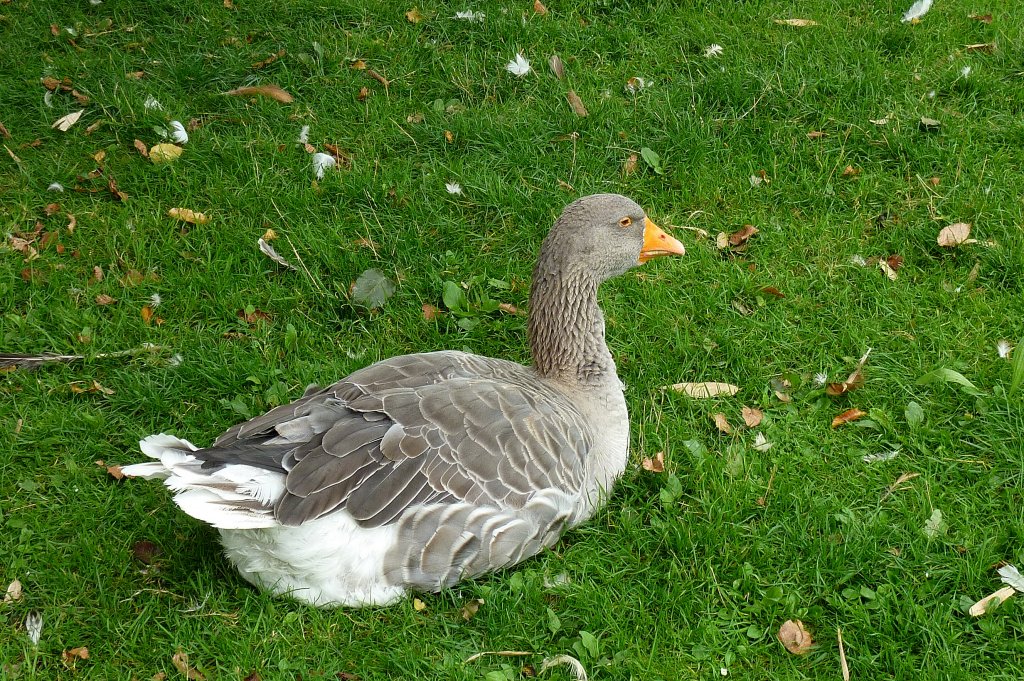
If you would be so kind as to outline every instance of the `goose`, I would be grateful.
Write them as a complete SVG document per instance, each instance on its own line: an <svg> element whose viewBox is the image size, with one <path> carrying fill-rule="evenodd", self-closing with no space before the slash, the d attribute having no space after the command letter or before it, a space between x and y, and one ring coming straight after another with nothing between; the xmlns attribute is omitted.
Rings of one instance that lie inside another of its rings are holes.
<svg viewBox="0 0 1024 681"><path fill-rule="evenodd" d="M605 342L605 323L596 295L600 283L656 257L686 253L683 245L652 222L639 205L624 196L598 193L569 203L544 239L533 274L529 303L528 336L532 365L456 351L439 351L398 356L372 364L327 387L310 386L302 397L227 430L205 449L170 434L151 435L139 442L142 453L154 460L123 467L125 476L162 479L183 512L218 529L225 555L245 580L264 590L322 607L390 605L408 592L436 592L464 580L513 565L555 544L563 532L591 518L626 467L629 438L627 406L613 358Z"/></svg>

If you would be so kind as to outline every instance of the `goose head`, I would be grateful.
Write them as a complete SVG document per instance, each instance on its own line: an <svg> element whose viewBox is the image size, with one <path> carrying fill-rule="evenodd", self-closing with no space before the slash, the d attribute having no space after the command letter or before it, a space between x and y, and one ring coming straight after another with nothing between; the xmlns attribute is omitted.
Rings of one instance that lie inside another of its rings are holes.
<svg viewBox="0 0 1024 681"><path fill-rule="evenodd" d="M541 249L542 259L550 259L567 269L587 272L599 282L621 274L638 265L660 256L685 254L684 245L660 229L638 204L626 197L615 194L595 194L578 199L567 206L549 233Z"/></svg>

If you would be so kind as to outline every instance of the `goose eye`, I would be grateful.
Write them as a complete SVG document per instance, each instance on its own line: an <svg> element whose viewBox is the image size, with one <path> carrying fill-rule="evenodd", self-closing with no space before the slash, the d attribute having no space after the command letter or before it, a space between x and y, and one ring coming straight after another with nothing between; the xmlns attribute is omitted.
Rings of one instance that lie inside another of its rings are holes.
<svg viewBox="0 0 1024 681"><path fill-rule="evenodd" d="M629 227L632 223L632 219L628 217L624 217L618 221L619 227L625 228Z"/></svg>

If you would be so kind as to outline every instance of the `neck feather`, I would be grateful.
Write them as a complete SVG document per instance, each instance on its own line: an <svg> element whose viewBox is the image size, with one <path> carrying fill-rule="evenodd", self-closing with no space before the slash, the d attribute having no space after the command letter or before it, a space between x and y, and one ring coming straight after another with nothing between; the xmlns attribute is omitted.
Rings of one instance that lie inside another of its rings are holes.
<svg viewBox="0 0 1024 681"><path fill-rule="evenodd" d="M534 369L542 376L580 385L594 385L617 379L615 365L605 343L603 315L597 301L598 281L591 272L555 261L542 250L533 277L530 299L528 334Z"/></svg>

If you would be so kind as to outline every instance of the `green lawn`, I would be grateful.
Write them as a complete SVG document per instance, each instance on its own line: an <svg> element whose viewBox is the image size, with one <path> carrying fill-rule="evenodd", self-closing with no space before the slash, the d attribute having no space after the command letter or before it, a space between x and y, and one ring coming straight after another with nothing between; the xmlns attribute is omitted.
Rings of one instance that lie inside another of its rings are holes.
<svg viewBox="0 0 1024 681"><path fill-rule="evenodd" d="M558 653L579 657L592 679L803 679L841 679L836 629L841 627L852 679L1018 679L1024 676L1024 598L972 619L964 607L1001 587L996 566L1024 563L1024 412L1020 393L1009 395L1014 356L1000 357L996 343L1024 338L1024 19L1003 0L939 0L918 25L899 22L911 0L786 2L550 1L543 16L528 2L422 3L410 22L409 3L222 0L55 2L0 2L0 185L0 352L83 354L85 361L0 373L0 590L20 579L23 597L0 605L0 679L184 679L171 659L179 651L209 679L520 679ZM450 348L526 361L525 316L479 309L485 298L525 308L534 253L562 205L599 190L628 194L688 246L686 258L657 261L602 288L609 340L627 390L634 434L632 462L606 510L549 551L515 569L383 610L319 611L253 591L221 558L215 532L180 513L159 484L115 479L100 464L137 462L139 438L165 430L203 444L237 421L393 354ZM160 166L141 156L133 141L152 147L172 119L191 129L181 158ZM398 284L393 296L372 312L352 299L349 285L371 267ZM804 657L787 653L774 635L789 618L803 620L818 644ZM295 140L304 125L317 152L335 144L346 160L316 182L310 154ZM735 383L738 395L700 401L662 387L701 380ZM863 387L829 397L814 375L842 382L869 347ZM444 282L469 284L470 311L457 316L443 304ZM279 84L294 102L222 94L241 86ZM940 228L971 222L974 244L939 247ZM718 249L714 240L749 223L759 229L743 248ZM255 245L269 228L294 271L274 264ZM955 370L975 387L917 379L940 368ZM210 222L191 226L166 215L171 207L202 211ZM44 618L38 647L31 645L23 623L32 610ZM504 69L519 51L534 68L521 78ZM868 416L833 430L832 417L854 407ZM479 651L531 651L530 657L466 659ZM743 405L764 410L759 427L741 427ZM639 462L663 450L666 472L644 471ZM147 565L132 554L144 540L160 549ZM50 124L81 108L83 116L65 133ZM571 88L590 114L579 118L566 100ZM562 82L547 67L556 52L566 65ZM720 411L735 429L721 435L711 417ZM90 658L66 660L61 652L84 645ZM876 263L889 257L899 268L891 281ZM485 13L482 23L453 18L464 9ZM776 24L786 18L813 18L809 28ZM865 463L864 456L899 450L891 460ZM66 82L46 99L44 77ZM773 444L766 452L753 448L756 432ZM462 607L485 600L468 621ZM571 678L563 666L542 678Z"/></svg>

